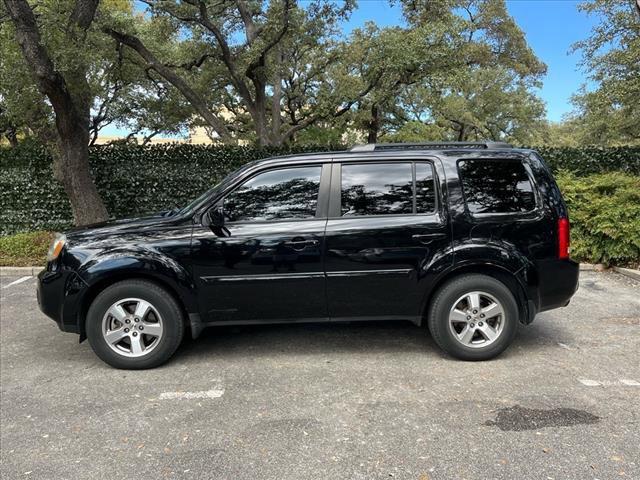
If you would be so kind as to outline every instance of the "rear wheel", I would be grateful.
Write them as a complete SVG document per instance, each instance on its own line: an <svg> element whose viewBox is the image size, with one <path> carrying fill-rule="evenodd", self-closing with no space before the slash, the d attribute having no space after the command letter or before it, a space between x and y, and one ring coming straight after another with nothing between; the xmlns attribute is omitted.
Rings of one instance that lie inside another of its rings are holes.
<svg viewBox="0 0 640 480"><path fill-rule="evenodd" d="M465 360L486 360L497 356L509 346L516 335L518 322L518 310L515 298L507 286L493 277L477 274L469 274L454 279L445 284L435 295L429 311L428 325L434 341L446 352L457 358Z"/></svg>
<svg viewBox="0 0 640 480"><path fill-rule="evenodd" d="M182 313L177 303L169 293L155 284L144 280L127 280L112 285L100 293L92 303L87 314L86 329L89 342L93 350L103 361L116 368L131 369L153 368L167 361L173 354L181 342L184 332L184 325Z"/></svg>

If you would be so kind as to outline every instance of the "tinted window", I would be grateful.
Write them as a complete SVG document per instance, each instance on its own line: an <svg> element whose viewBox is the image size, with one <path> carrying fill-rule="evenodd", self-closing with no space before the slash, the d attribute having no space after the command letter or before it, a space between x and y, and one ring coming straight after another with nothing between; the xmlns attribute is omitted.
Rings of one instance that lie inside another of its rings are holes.
<svg viewBox="0 0 640 480"><path fill-rule="evenodd" d="M535 208L535 200L532 185L523 164L517 161L482 160L459 161L459 169L465 200L470 212L474 214L487 213L514 213L530 211Z"/></svg>
<svg viewBox="0 0 640 480"><path fill-rule="evenodd" d="M416 163L416 213L430 213L435 211L435 191L432 165L427 163Z"/></svg>
<svg viewBox="0 0 640 480"><path fill-rule="evenodd" d="M259 174L251 179L227 196L224 201L225 213L231 221L265 220L310 218L315 216L320 182L321 166L308 167L274 170Z"/></svg>
<svg viewBox="0 0 640 480"><path fill-rule="evenodd" d="M341 211L342 216L361 215L400 214L413 213L413 179L411 163L394 163L390 164L346 164L342 166Z"/></svg>

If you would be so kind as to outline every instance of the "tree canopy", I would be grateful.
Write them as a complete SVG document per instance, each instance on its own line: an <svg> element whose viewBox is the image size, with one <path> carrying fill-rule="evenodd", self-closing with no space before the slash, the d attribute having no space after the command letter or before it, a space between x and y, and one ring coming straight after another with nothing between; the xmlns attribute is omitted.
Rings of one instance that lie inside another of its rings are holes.
<svg viewBox="0 0 640 480"><path fill-rule="evenodd" d="M568 120L577 130L578 137L585 143L596 143L604 145L633 144L640 144L640 40L640 3L636 0L589 0L580 4L580 9L592 15L599 15L602 21L594 27L590 37L575 44L574 48L583 54L583 66L596 88L583 87L572 99L576 109Z"/></svg>
<svg viewBox="0 0 640 480"><path fill-rule="evenodd" d="M401 25L381 28L371 23L345 34L345 23L355 7L355 2L276 0L145 0L140 2L103 0L80 48L64 40L64 22L60 18L75 2L46 0L35 4L45 44L62 70L81 63L86 71L86 96L90 103L89 142L93 143L105 125L114 125L149 138L155 135L182 134L195 127L203 127L212 139L225 143L249 142L267 146L288 143L333 143L368 140L489 139L528 143L545 129L545 106L536 93L546 68L527 44L524 34L507 11L504 0L399 1L405 18ZM0 134L13 141L20 135L35 135L42 139L53 138L54 113L36 85L15 40L15 31L7 21L0 22Z"/></svg>

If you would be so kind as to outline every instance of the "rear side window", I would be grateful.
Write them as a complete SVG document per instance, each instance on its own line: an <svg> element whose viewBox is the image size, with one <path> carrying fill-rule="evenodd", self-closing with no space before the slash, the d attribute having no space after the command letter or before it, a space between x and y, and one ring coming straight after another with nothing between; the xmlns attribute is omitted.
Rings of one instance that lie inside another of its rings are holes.
<svg viewBox="0 0 640 480"><path fill-rule="evenodd" d="M521 213L530 211L535 208L535 197L532 183L522 162L510 160L465 160L458 163L459 172L465 200L470 213L475 214L506 213Z"/></svg>
<svg viewBox="0 0 640 480"><path fill-rule="evenodd" d="M414 176L414 162L392 162L394 163L364 164L342 164L341 193L341 216L376 215L391 215L421 213L432 213L435 209L435 191L432 165L428 163L416 163Z"/></svg>

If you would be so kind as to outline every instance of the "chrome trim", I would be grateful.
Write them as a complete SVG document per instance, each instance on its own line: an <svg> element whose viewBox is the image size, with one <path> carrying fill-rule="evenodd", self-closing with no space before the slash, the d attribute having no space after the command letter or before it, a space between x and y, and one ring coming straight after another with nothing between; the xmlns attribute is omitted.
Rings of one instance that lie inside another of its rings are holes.
<svg viewBox="0 0 640 480"><path fill-rule="evenodd" d="M208 276L201 276L200 279L205 283L228 282L264 281L273 280L297 280L315 278L321 278L325 276L323 272L312 272L308 273L292 273L270 274L230 275Z"/></svg>
<svg viewBox="0 0 640 480"><path fill-rule="evenodd" d="M386 269L364 270L341 271L327 272L327 277L359 277L372 275L381 276L391 275L404 276L409 276L414 269L412 268L400 268L396 269Z"/></svg>

